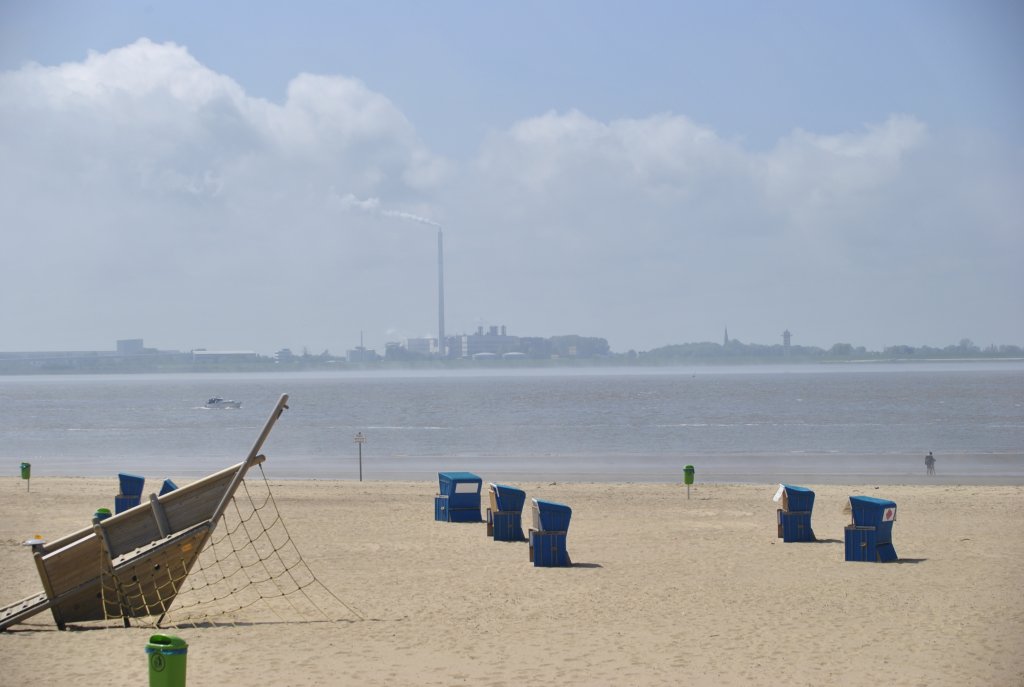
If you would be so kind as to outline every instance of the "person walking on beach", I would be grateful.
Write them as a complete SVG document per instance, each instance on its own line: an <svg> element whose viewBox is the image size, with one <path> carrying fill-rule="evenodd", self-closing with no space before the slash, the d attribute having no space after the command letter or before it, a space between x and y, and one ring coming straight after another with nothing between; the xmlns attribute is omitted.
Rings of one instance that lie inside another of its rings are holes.
<svg viewBox="0 0 1024 687"><path fill-rule="evenodd" d="M935 475L935 459L931 451L929 451L925 458L926 471L928 475Z"/></svg>

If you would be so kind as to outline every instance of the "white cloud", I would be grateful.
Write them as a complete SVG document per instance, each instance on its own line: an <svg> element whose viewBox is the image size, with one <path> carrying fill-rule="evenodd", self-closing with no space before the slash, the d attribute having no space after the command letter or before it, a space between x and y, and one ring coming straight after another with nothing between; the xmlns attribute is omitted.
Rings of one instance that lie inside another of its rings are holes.
<svg viewBox="0 0 1024 687"><path fill-rule="evenodd" d="M870 126L862 133L846 133L838 135L817 135L799 130L780 142L774 150L754 160L752 167L769 203L789 214L793 220L802 223L819 221L819 212L827 213L832 205L863 201L864 195L889 184L898 178L907 155L926 141L926 125L908 116L893 116L880 125Z"/></svg>
<svg viewBox="0 0 1024 687"><path fill-rule="evenodd" d="M338 197L338 203L341 208L347 211L356 210L366 212L375 212L379 210L380 206L380 202L379 198L372 198L360 199L350 193Z"/></svg>

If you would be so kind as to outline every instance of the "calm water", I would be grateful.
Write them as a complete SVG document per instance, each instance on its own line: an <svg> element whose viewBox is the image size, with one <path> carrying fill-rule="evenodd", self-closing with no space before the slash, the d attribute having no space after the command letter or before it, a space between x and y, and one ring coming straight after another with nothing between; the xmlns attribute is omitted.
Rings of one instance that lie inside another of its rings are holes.
<svg viewBox="0 0 1024 687"><path fill-rule="evenodd" d="M698 465L698 478L723 480L858 481L864 474L880 481L922 481L924 452L935 451L939 481L1024 483L1024 365L1017 363L964 363L956 364L766 368L706 368L664 371L546 371L503 373L321 373L305 375L171 375L0 377L0 460L16 475L19 461L31 461L34 475L105 476L128 470L156 479L197 477L243 460L280 393L290 393L291 402L264 448L270 477L358 478L358 458L353 436L360 431L369 439L363 450L364 477L430 479L441 469L469 469L491 480L541 478L638 481L678 481L683 464ZM243 401L241 410L207 410L200 407L211 394Z"/></svg>

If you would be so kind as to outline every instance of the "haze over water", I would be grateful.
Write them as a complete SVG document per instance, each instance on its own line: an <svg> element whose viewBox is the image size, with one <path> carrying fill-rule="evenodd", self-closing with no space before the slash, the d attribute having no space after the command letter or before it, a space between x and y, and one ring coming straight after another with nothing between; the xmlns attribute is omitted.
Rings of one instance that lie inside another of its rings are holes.
<svg viewBox="0 0 1024 687"><path fill-rule="evenodd" d="M439 469L470 469L489 480L548 479L600 481L678 481L684 464L697 464L699 481L903 482L924 480L923 454L932 449L938 459L937 481L1024 483L1024 364L965 364L708 368L661 370L561 370L461 373L416 371L294 375L262 374L14 377L1 379L0 451L14 475L20 460L33 463L33 475L113 476L121 470L153 478L193 479L244 459L280 393L290 393L290 403L264 448L271 478L359 478L355 433L364 433L363 470L365 479L432 479ZM243 401L241 410L208 410L201 407L211 394Z"/></svg>

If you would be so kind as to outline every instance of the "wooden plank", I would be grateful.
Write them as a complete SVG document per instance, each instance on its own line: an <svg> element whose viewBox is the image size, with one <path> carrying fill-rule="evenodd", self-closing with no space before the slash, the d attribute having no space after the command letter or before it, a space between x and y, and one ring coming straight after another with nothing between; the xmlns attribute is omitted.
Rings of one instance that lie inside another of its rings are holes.
<svg viewBox="0 0 1024 687"><path fill-rule="evenodd" d="M177 501L185 498L194 491L201 490L206 487L211 483L226 483L238 470L245 463L237 463L229 467L205 477L192 483L169 492L158 497L162 503L166 508Z"/></svg>
<svg viewBox="0 0 1024 687"><path fill-rule="evenodd" d="M0 609L0 631L6 630L5 629L45 610L50 606L51 602L46 593L43 592Z"/></svg>
<svg viewBox="0 0 1024 687"><path fill-rule="evenodd" d="M119 514L116 518L112 517L100 522L100 526L103 530L107 538L111 559L126 553L163 536L153 518L151 509L145 504L141 504Z"/></svg>
<svg viewBox="0 0 1024 687"><path fill-rule="evenodd" d="M49 581L56 597L90 579L98 577L101 559L100 543L94 533L90 534L56 552L41 557Z"/></svg>
<svg viewBox="0 0 1024 687"><path fill-rule="evenodd" d="M211 481L174 500L161 501L171 532L179 532L211 519L215 509L235 473L221 473L216 481ZM239 464L236 468L236 472L243 466Z"/></svg>
<svg viewBox="0 0 1024 687"><path fill-rule="evenodd" d="M42 555L41 547L33 547L33 557L38 573L43 584L45 593L50 600L54 599L56 595L50 581L45 567L42 561ZM50 605L54 620L60 630L65 630L65 622L56 605Z"/></svg>
<svg viewBox="0 0 1024 687"><path fill-rule="evenodd" d="M49 554L83 538L92 534L92 525L89 526L55 540L47 542L41 549L43 554Z"/></svg>
<svg viewBox="0 0 1024 687"><path fill-rule="evenodd" d="M165 511L159 501L157 495L150 493L150 505L154 519L160 532L161 536L165 537L172 533L171 532Z"/></svg>
<svg viewBox="0 0 1024 687"><path fill-rule="evenodd" d="M66 623L103 620L107 617L103 610L102 595L99 576L96 577L77 589L65 593L58 603L61 615Z"/></svg>

